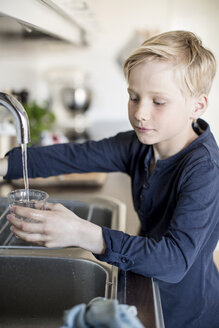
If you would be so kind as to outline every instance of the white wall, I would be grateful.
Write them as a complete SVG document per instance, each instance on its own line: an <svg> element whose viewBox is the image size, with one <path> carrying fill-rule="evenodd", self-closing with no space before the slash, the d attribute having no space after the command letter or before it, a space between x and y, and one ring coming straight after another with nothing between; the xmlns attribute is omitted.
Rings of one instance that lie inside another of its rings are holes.
<svg viewBox="0 0 219 328"><path fill-rule="evenodd" d="M25 44L20 42L4 44L1 48L0 55L0 89L13 88L17 89L25 87L30 89L32 97L41 102L49 97L50 91L45 77L47 70L53 67L78 67L89 73L89 82L93 92L93 102L88 114L89 120L127 120L127 98L126 85L121 68L118 63L117 58L121 50L132 37L135 30L144 29L155 29L161 32L176 29L185 29L192 30L200 36L205 44L214 52L219 62L219 43L217 33L219 26L218 14L219 0L183 0L92 0L93 8L99 25L97 34L90 47L77 48L67 45L62 47L43 43ZM219 85L219 78L218 73L211 93L208 113L204 116L210 123L218 141L219 141L219 130L217 126L219 119L217 92Z"/></svg>
<svg viewBox="0 0 219 328"><path fill-rule="evenodd" d="M171 0L171 13L170 29L185 29L190 30L200 36L205 46L212 50L216 58L218 66L219 64L219 40L218 36L219 26L219 0L195 0L191 1ZM218 127L219 123L219 100L218 96L219 82L219 71L218 71L215 78L209 97L209 105L208 109L203 117L205 119L210 123L212 131L213 131L219 144L219 131Z"/></svg>

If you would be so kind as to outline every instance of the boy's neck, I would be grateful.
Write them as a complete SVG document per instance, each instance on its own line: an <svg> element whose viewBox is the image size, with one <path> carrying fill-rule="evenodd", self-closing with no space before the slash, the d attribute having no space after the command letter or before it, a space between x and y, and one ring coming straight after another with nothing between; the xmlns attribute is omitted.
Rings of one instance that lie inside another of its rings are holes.
<svg viewBox="0 0 219 328"><path fill-rule="evenodd" d="M156 144L153 145L154 159L155 164L158 160L162 160L170 157L176 154L193 142L198 136L191 126L191 128L185 133L184 131L179 137L179 135L175 138L170 141L171 140L169 140Z"/></svg>

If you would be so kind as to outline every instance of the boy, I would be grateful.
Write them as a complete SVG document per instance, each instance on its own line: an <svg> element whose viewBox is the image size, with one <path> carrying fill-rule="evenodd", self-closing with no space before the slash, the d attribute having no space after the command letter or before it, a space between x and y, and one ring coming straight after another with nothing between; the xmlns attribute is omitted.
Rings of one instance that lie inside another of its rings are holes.
<svg viewBox="0 0 219 328"><path fill-rule="evenodd" d="M120 171L131 175L134 206L138 213L142 228L141 236L131 236L122 232L94 225L81 219L61 205L48 204L46 211L15 207L12 211L16 214L36 219L40 222L36 224L21 221L12 214L7 217L12 225L12 231L18 236L28 241L43 243L46 247L63 246L78 246L93 252L98 259L114 264L124 270L129 270L158 280L159 284L166 328L219 328L219 275L211 256L217 244L219 231L219 153L217 145L207 123L199 118L205 111L208 103L208 95L216 70L215 58L211 52L203 47L201 41L192 33L185 31L172 31L155 36L145 42L125 61L124 70L128 83L129 100L128 107L130 121L134 130L122 133L115 136L98 142L90 141L83 144L66 144L28 149L28 171L30 177L47 176L73 172L104 171ZM6 157L2 162L2 175L6 174L5 179L22 178L21 151L17 148L9 152L8 163Z"/></svg>

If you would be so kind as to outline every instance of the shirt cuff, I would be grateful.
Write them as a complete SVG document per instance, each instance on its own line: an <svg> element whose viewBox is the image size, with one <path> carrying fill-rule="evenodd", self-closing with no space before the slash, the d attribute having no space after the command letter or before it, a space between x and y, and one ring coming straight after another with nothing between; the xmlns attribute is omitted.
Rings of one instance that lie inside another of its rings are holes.
<svg viewBox="0 0 219 328"><path fill-rule="evenodd" d="M126 265L130 264L131 260L120 252L122 245L124 237L126 234L121 231L114 230L106 227L102 227L103 236L105 241L106 247L105 253L103 254L93 254L98 260L106 262L113 265L118 266L123 269L125 270Z"/></svg>

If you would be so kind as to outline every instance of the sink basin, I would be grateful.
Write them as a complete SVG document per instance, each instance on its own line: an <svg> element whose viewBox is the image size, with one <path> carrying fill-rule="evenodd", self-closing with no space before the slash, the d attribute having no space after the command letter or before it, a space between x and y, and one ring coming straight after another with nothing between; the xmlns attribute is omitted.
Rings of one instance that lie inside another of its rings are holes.
<svg viewBox="0 0 219 328"><path fill-rule="evenodd" d="M63 311L77 304L84 303L88 303L92 298L100 296L104 297L108 297L109 274L105 268L98 264L90 260L73 258L51 258L40 256L0 256L0 328L11 327L60 327L63 323Z"/></svg>
<svg viewBox="0 0 219 328"><path fill-rule="evenodd" d="M112 265L98 261L91 253L78 247L49 249L25 242L15 237L10 230L10 225L6 218L8 212L7 199L0 198L0 208L3 204L0 214L0 321L0 327L4 328L8 327L12 328L37 327L37 328L60 327L63 323L63 312L77 304L83 303L87 303L92 299L99 296L110 298L117 298L118 278L118 269ZM115 199L98 197L86 199L82 201L60 200L50 199L49 202L59 202L74 212L82 218L91 222L118 230L125 230L125 205Z"/></svg>

